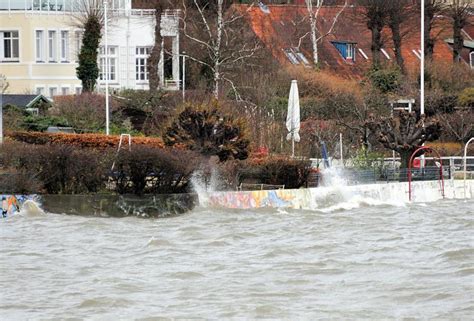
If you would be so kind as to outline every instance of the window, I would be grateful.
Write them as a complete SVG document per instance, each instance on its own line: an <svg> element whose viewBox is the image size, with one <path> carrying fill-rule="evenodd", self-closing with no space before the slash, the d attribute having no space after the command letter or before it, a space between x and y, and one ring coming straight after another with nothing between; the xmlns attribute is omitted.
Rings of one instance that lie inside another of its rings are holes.
<svg viewBox="0 0 474 321"><path fill-rule="evenodd" d="M83 33L82 31L75 31L75 58L77 62L78 58L78 57L80 53L82 45L82 41Z"/></svg>
<svg viewBox="0 0 474 321"><path fill-rule="evenodd" d="M45 88L43 87L36 87L36 94L39 95L44 95L45 91Z"/></svg>
<svg viewBox="0 0 474 321"><path fill-rule="evenodd" d="M382 48L381 51L383 54L387 59L388 60L390 60L391 59L389 55L388 54L385 49Z"/></svg>
<svg viewBox="0 0 474 321"><path fill-rule="evenodd" d="M107 54L108 62L108 80L111 81L116 81L117 79L117 47L110 47L109 45L108 50L108 56ZM105 47L101 47L100 50L100 62L99 66L100 70L99 79L102 80L106 80L106 64L105 51Z"/></svg>
<svg viewBox="0 0 474 321"><path fill-rule="evenodd" d="M61 61L63 62L67 62L69 57L69 32L67 31L61 31Z"/></svg>
<svg viewBox="0 0 474 321"><path fill-rule="evenodd" d="M473 70L474 68L474 52L473 50L470 54L470 65Z"/></svg>
<svg viewBox="0 0 474 321"><path fill-rule="evenodd" d="M360 48L358 49L362 56L367 60L369 59L366 53Z"/></svg>
<svg viewBox="0 0 474 321"><path fill-rule="evenodd" d="M356 43L340 42L332 42L332 43L336 48L344 59L346 60L355 61L356 55L355 57L355 53Z"/></svg>
<svg viewBox="0 0 474 321"><path fill-rule="evenodd" d="M45 61L44 48L44 31L42 30L36 30L35 35L36 33L35 49L36 47L36 62L43 62Z"/></svg>
<svg viewBox="0 0 474 321"><path fill-rule="evenodd" d="M136 50L136 80L139 81L147 81L148 79L148 67L147 65L148 61L147 61L151 51L151 48L147 47L137 47Z"/></svg>
<svg viewBox="0 0 474 321"><path fill-rule="evenodd" d="M19 31L0 31L0 60L3 61L19 61Z"/></svg>
<svg viewBox="0 0 474 321"><path fill-rule="evenodd" d="M421 59L421 56L419 52L413 49L412 52L416 55L418 59Z"/></svg>
<svg viewBox="0 0 474 321"><path fill-rule="evenodd" d="M61 95L68 95L69 93L69 87L62 87L61 90Z"/></svg>
<svg viewBox="0 0 474 321"><path fill-rule="evenodd" d="M292 49L288 49L284 50L284 51L287 57L291 63L296 65L299 64L299 61L296 56L291 50Z"/></svg>
<svg viewBox="0 0 474 321"><path fill-rule="evenodd" d="M53 97L57 95L57 87L49 87L49 97L53 98Z"/></svg>
<svg viewBox="0 0 474 321"><path fill-rule="evenodd" d="M80 95L82 91L82 87L75 87L75 93L76 95Z"/></svg>
<svg viewBox="0 0 474 321"><path fill-rule="evenodd" d="M354 45L350 43L348 43L347 46L347 54L346 59L353 59L354 57Z"/></svg>
<svg viewBox="0 0 474 321"><path fill-rule="evenodd" d="M57 36L56 31L50 31L52 30L48 31L48 58L49 62L56 62L57 60Z"/></svg>

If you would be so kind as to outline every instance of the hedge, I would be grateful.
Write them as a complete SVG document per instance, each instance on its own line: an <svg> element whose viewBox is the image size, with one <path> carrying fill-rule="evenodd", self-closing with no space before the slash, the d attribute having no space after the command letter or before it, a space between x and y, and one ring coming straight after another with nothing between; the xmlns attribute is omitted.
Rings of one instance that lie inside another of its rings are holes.
<svg viewBox="0 0 474 321"><path fill-rule="evenodd" d="M116 148L118 145L120 140L120 136L116 136L99 134L77 134L55 133L33 132L11 132L6 134L13 139L22 142L30 144L41 145L49 144L58 145L66 144L74 147L87 148L96 148L100 149L111 148ZM164 148L164 143L160 138L142 137L132 137L132 145L144 145L149 147ZM128 139L123 142L128 144Z"/></svg>

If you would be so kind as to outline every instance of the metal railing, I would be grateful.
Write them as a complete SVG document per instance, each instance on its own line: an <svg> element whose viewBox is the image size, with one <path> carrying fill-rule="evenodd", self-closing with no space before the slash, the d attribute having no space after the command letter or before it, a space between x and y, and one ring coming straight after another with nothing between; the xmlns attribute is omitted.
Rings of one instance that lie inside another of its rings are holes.
<svg viewBox="0 0 474 321"><path fill-rule="evenodd" d="M285 185L262 184L242 183L241 183L238 188L238 191L242 191L261 190L280 190L285 188Z"/></svg>

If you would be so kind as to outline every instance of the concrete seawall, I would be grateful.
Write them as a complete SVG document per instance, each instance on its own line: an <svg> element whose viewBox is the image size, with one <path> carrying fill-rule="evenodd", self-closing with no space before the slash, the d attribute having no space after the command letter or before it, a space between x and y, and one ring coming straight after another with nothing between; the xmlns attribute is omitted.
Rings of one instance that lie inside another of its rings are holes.
<svg viewBox="0 0 474 321"><path fill-rule="evenodd" d="M394 182L389 183L349 186L338 186L298 189L263 191L219 192L210 193L204 197L200 197L200 205L209 207L242 209L261 208L267 207L274 208L317 209L326 208L346 202L364 202L376 204L401 204L409 202L409 187L407 182ZM418 181L412 183L412 202L432 202L443 198L439 181ZM449 199L474 198L474 180L466 180L466 194L464 190L464 180L449 180L444 182L444 198Z"/></svg>
<svg viewBox="0 0 474 321"><path fill-rule="evenodd" d="M77 215L90 216L104 216L121 217L134 216L147 218L150 217L164 217L182 214L192 210L198 203L198 198L196 194L172 194L148 195L141 197L130 195L108 195L95 194L91 195L42 195L40 199L41 207L46 211L51 213Z"/></svg>

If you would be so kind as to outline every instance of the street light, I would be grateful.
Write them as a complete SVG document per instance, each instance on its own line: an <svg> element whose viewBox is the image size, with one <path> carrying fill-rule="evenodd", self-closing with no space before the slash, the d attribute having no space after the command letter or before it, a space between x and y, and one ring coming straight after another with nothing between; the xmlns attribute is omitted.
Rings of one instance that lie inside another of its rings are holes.
<svg viewBox="0 0 474 321"><path fill-rule="evenodd" d="M185 51L183 51L182 56L183 57L182 64L182 81L181 79L182 85L182 97L184 103L185 101L185 71L185 62L186 56Z"/></svg>

